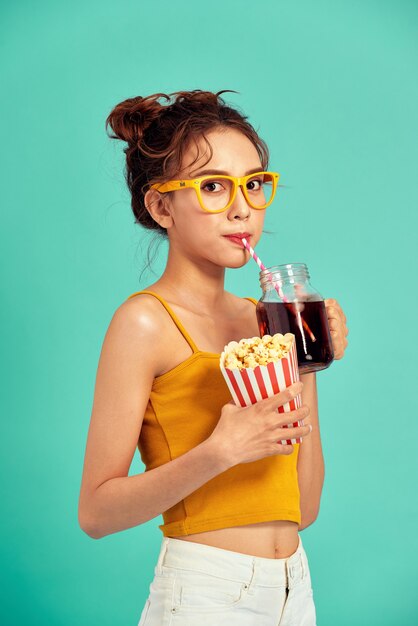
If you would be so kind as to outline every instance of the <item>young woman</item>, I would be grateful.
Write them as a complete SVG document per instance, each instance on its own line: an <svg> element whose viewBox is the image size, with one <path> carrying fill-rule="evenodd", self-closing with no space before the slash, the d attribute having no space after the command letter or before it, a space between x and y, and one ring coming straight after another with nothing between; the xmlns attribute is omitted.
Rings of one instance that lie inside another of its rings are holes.
<svg viewBox="0 0 418 626"><path fill-rule="evenodd" d="M316 620L309 566L299 533L318 516L324 473L318 418L315 374L303 375L300 382L250 407L240 408L233 403L219 367L219 356L228 341L259 335L253 297L240 298L224 289L225 268L241 268L251 258L239 239L245 236L254 248L261 238L266 210L275 210L274 204L267 205L266 191L272 178L268 168L268 148L244 116L215 93L197 90L128 99L117 105L107 119L116 137L126 142L127 178L136 222L169 239L168 263L161 277L144 290L132 294L117 308L107 331L100 356L79 501L79 525L91 537L98 538L147 522L162 513L162 543L148 597L138 625L143 626L224 624L228 626L314 626ZM335 299L325 301L336 359L343 357L348 332L344 314ZM277 409L302 392L303 406L285 417ZM146 468L143 474L127 476L137 445ZM302 444L278 445L279 439L302 436ZM284 430L283 425L302 418L302 427Z"/></svg>

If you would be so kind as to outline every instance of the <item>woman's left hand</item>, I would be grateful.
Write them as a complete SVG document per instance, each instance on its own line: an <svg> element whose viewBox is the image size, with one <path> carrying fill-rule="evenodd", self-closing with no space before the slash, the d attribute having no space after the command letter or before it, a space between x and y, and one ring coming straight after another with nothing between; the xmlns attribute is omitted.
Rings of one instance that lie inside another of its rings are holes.
<svg viewBox="0 0 418 626"><path fill-rule="evenodd" d="M341 307L335 299L324 299L329 327L333 345L334 355L334 359L340 359L344 356L344 352L348 344L347 337L349 331L346 325L346 317Z"/></svg>

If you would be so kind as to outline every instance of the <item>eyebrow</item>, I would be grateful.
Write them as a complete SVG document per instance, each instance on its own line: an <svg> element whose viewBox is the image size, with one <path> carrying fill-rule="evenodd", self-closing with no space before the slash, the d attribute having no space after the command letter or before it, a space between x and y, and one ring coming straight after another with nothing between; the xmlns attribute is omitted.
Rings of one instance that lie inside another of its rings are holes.
<svg viewBox="0 0 418 626"><path fill-rule="evenodd" d="M206 175L218 174L219 175L231 175L226 172L227 171L215 169L208 169L206 170L202 170L201 172L197 172L194 176L194 178ZM247 171L244 175L248 175L254 173L263 171L262 166L261 164L260 166L251 169Z"/></svg>

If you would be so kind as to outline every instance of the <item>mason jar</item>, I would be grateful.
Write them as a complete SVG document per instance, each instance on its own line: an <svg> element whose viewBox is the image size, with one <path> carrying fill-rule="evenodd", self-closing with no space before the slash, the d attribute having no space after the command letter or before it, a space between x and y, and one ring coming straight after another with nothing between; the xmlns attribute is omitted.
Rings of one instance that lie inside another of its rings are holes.
<svg viewBox="0 0 418 626"><path fill-rule="evenodd" d="M332 343L324 300L320 294L310 283L310 276L306 263L291 263L274 266L260 271L260 283L262 290L262 296L257 305L256 312L260 336L267 335L293 333L295 336L299 370L300 374L319 371L328 368L334 358Z"/></svg>

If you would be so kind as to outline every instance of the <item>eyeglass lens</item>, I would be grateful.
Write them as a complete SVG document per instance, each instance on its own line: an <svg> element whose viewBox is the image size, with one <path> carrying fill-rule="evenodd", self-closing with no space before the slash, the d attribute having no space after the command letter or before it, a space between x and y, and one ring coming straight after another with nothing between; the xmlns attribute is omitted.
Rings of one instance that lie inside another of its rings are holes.
<svg viewBox="0 0 418 626"><path fill-rule="evenodd" d="M200 186L201 198L206 209L210 211L219 211L225 208L228 204L232 196L234 187L233 181L219 176L215 176L202 181ZM251 206L262 208L270 201L273 190L273 175L264 173L262 174L257 174L250 178L246 182L246 193Z"/></svg>

